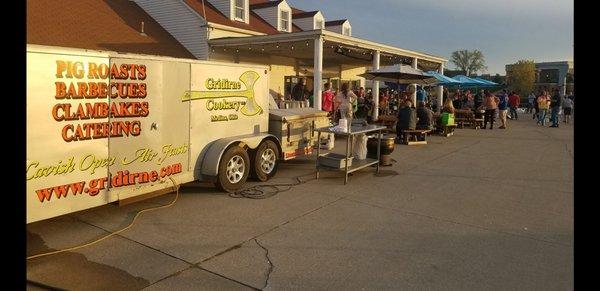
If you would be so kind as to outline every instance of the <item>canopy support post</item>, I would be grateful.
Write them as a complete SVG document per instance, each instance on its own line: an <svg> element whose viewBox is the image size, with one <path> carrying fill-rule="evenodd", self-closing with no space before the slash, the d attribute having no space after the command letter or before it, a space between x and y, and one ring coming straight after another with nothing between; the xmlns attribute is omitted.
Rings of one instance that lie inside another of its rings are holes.
<svg viewBox="0 0 600 291"><path fill-rule="evenodd" d="M374 102L372 117L373 117L373 121L377 121L379 116L379 81L373 81L372 84L372 90L373 104ZM373 52L373 70L378 70L380 67L380 51L377 50Z"/></svg>
<svg viewBox="0 0 600 291"><path fill-rule="evenodd" d="M314 40L314 56L313 79L313 101L314 103L312 107L322 111L322 81L323 59L323 38L321 34L319 37Z"/></svg>
<svg viewBox="0 0 600 291"><path fill-rule="evenodd" d="M411 98L413 106L416 107L416 84L410 84L410 87L412 91L412 96ZM417 59L415 56L412 61L412 67L415 69L417 69Z"/></svg>
<svg viewBox="0 0 600 291"><path fill-rule="evenodd" d="M436 111L437 113L441 113L441 110L443 106L443 86L441 85L439 86L437 86L437 106ZM443 75L444 71L444 64L440 62L440 66L438 72Z"/></svg>

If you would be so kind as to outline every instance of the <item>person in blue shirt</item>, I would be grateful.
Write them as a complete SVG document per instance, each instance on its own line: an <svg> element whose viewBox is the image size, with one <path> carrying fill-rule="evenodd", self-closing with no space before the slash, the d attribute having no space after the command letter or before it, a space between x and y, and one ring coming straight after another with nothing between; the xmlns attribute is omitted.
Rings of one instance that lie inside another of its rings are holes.
<svg viewBox="0 0 600 291"><path fill-rule="evenodd" d="M419 86L416 94L416 98L417 104L420 102L426 103L426 96L427 96L426 92L423 88L422 86Z"/></svg>
<svg viewBox="0 0 600 291"><path fill-rule="evenodd" d="M503 89L501 94L498 95L499 100L500 100L498 104L499 116L502 125L498 128L501 129L506 129L507 123L508 100L508 95L506 89Z"/></svg>

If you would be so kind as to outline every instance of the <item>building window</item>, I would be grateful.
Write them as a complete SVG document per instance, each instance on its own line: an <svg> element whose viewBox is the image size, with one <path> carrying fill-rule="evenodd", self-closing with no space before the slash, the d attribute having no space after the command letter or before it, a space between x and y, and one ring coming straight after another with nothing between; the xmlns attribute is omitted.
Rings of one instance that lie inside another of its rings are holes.
<svg viewBox="0 0 600 291"><path fill-rule="evenodd" d="M343 30L343 34L349 36L350 36L350 33L351 31L349 27L345 27Z"/></svg>
<svg viewBox="0 0 600 291"><path fill-rule="evenodd" d="M317 20L316 23L316 28L314 29L323 29L323 21L321 20Z"/></svg>
<svg viewBox="0 0 600 291"><path fill-rule="evenodd" d="M280 22L281 27L280 30L283 31L289 31L288 26L289 28L289 12L287 11L281 11L281 24Z"/></svg>
<svg viewBox="0 0 600 291"><path fill-rule="evenodd" d="M235 8L234 6L235 14L235 19L238 20L245 21L245 0L235 0Z"/></svg>

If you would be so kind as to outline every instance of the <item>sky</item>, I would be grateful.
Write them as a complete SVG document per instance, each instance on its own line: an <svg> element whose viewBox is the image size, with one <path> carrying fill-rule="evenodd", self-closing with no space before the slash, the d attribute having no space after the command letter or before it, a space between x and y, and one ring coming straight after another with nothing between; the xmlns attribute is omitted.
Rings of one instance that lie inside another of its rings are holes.
<svg viewBox="0 0 600 291"><path fill-rule="evenodd" d="M482 51L488 68L483 73L505 75L505 65L524 59L537 62L573 60L574 28L573 0L378 0L286 0L291 6L307 11L321 10L326 20L348 19L352 27L352 36L402 48L441 56L449 60L452 52L465 49ZM454 69L455 65L448 61L445 65L445 69Z"/></svg>

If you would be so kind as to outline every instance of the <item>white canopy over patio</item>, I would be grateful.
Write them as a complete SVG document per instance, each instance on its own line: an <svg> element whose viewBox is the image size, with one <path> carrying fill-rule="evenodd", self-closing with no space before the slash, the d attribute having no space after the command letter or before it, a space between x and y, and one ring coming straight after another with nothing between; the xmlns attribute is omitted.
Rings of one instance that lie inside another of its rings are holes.
<svg viewBox="0 0 600 291"><path fill-rule="evenodd" d="M273 56L292 57L296 59L297 67L304 67L306 71L312 71L314 82L314 108L321 109L322 78L336 73L341 65L348 65L363 66L377 70L381 66L388 66L396 64L410 65L423 71L437 71L443 74L443 65L447 60L441 57L419 52L403 49L325 30L313 30L300 32L240 37L215 38L208 41L210 47L213 53L220 53L249 56ZM373 81L373 99L375 106L373 118L377 120L379 101L379 81ZM437 99L441 101L442 88L439 86ZM416 99L416 94L414 94L413 99Z"/></svg>

